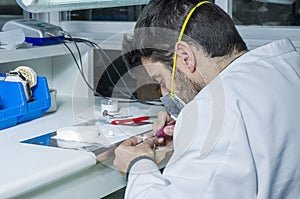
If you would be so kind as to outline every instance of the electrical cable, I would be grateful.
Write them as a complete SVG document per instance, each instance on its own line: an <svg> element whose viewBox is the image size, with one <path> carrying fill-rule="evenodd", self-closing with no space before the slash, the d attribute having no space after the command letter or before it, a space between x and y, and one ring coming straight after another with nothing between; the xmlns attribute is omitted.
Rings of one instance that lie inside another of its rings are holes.
<svg viewBox="0 0 300 199"><path fill-rule="evenodd" d="M108 60L109 62L117 73L121 80L123 80L122 82L126 87L126 84L122 78L121 74L119 72L116 67L113 63L100 46L96 43L92 41L86 39L78 38L65 38L65 40L80 42L82 42L91 46L96 49L99 49L102 53ZM148 105L155 105L162 106L161 101L160 99L154 99L144 100L133 98L130 102L137 102L142 103ZM121 94L128 97L128 95L121 91L116 85L113 81L110 75L106 69L105 71L109 79L113 86L117 88ZM104 57L100 55L99 55L99 51L97 51L98 55L101 57ZM152 103L155 102L159 103L161 104ZM127 103L128 101L123 101ZM127 86L127 90L129 90ZM130 95L129 97L131 97Z"/></svg>
<svg viewBox="0 0 300 199"><path fill-rule="evenodd" d="M86 39L77 38L83 41L81 42L85 42L90 43L94 46L95 46L101 51L111 64L113 68L116 72L120 78L123 84L126 88L129 93L129 89L126 85L126 81L125 83L124 81L121 74L119 72L117 68L113 62L110 59L99 45L89 40L84 40ZM138 99L134 97L132 102L137 102L142 103L148 105L155 105L162 106L162 104L155 104L149 101L152 101L161 102L160 99L156 99L144 100ZM125 96L129 96L126 94L116 86L117 85L113 82L109 73L106 69L105 71L106 73L109 78L109 79L113 86L117 88L119 92ZM99 51L97 51L97 52L99 56Z"/></svg>
<svg viewBox="0 0 300 199"><path fill-rule="evenodd" d="M81 70L83 73L83 64L82 59L81 52L77 44L76 40L73 39L71 35L72 34L67 33L69 32L62 31L62 33L66 36L70 37L71 41L73 41L74 45L75 44L78 54L80 62Z"/></svg>
<svg viewBox="0 0 300 199"><path fill-rule="evenodd" d="M73 38L70 33L63 31L60 32L66 36L64 40L57 38L58 39L63 43L70 53L75 62L76 66L79 71L81 76L88 87L95 95L100 96L106 99L110 99L109 98L101 94L94 88L89 84L85 76L83 69L83 64L80 50L78 46L77 42L82 42L89 45L94 48L99 56L104 57L99 54L99 49L101 52L111 64L113 68L116 72L120 78L120 79L127 90L130 94L129 88L126 85L126 84L122 78L122 76L119 72L116 67L113 63L100 46L96 43L92 41L86 39L78 38ZM160 106L164 106L163 105L159 99L144 100L138 99L137 99L133 96L131 96L125 93L119 89L113 81L110 75L106 69L105 71L109 79L113 86L117 88L120 93L127 97L131 98L133 97L135 98L128 100L118 100L118 102L123 103L134 103L136 102L148 105ZM71 49L67 44L68 43L64 41L70 41L74 43L78 52L78 53L80 64L80 66L78 62L75 55ZM47 35L54 36L51 33ZM157 102L158 103L153 103L153 102ZM104 60L102 60L103 62L104 64Z"/></svg>
<svg viewBox="0 0 300 199"><path fill-rule="evenodd" d="M62 40L59 38L55 37L56 36L50 33L45 33L47 34L54 37L59 40L67 49L70 53L75 63L77 68L79 71L81 76L88 87L92 92L98 96L100 96L107 99L108 97L102 95L95 90L88 82L84 74L83 70L83 66L82 62L81 53L79 48L77 44L77 43L74 42L75 45L78 52L78 54L81 66L78 62L75 55L71 49L64 40ZM63 32L62 34L64 34Z"/></svg>
<svg viewBox="0 0 300 199"><path fill-rule="evenodd" d="M88 40L86 40L85 41L87 41L92 44L93 48L97 49L101 50L101 53L106 57L113 67L114 70L120 78L120 79L125 87L130 94L129 88L126 85L126 84L122 78L121 74L119 72L116 68L116 67L113 63L103 51L102 48L100 48L98 44L95 43ZM129 98L133 97L132 96L127 94L128 93L125 93L116 86L107 70L105 70L106 73L110 81L115 88L123 95ZM78 38L74 39L75 38L69 38L68 40L75 42L78 41L84 42L84 39L83 41L83 39ZM99 51L97 50L97 54L101 57L104 57L100 55L99 55ZM102 60L103 62L104 65L104 60Z"/></svg>
<svg viewBox="0 0 300 199"><path fill-rule="evenodd" d="M126 83L123 79L121 74L119 72L117 68L107 55L99 45L91 41L79 38L76 38L77 41L87 42L92 44L92 47L93 45L95 49L99 49L96 51L99 56L100 57L105 57L107 60L112 66L114 70L120 78L120 79L122 83L125 87L128 92L129 93L130 93L130 89L127 87ZM124 92L116 86L107 70L105 70L106 73L110 81L115 88L123 95L129 98L133 97ZM102 56L100 55L98 50L100 50L103 55ZM103 59L103 64L105 64Z"/></svg>

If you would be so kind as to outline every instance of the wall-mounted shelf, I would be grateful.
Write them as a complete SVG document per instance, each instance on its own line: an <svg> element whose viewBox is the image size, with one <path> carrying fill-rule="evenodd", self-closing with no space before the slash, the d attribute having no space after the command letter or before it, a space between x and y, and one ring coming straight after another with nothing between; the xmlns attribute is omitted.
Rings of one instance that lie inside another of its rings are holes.
<svg viewBox="0 0 300 199"><path fill-rule="evenodd" d="M34 46L30 48L19 49L13 50L5 50L0 51L0 63L14 62L26 60L42 58L46 57L50 57L71 54L63 44L55 44L57 45L39 46ZM84 52L91 49L91 48L86 45L82 43L78 43L79 46L81 51ZM71 44L68 44L72 51L76 53L77 51L75 46L73 43L69 43Z"/></svg>
<svg viewBox="0 0 300 199"><path fill-rule="evenodd" d="M11 50L9 51L0 51L0 72L5 73L21 65L32 67L39 76L45 76L47 79L49 87L57 89L58 93L61 95L74 95L88 97L91 92L88 89L83 79L80 77L78 69L74 60L67 48L62 44L54 44L56 45L40 46L34 46L31 48ZM82 58L84 73L88 81L92 82L93 66L93 48L83 43L78 43ZM71 42L67 44L79 62L78 52L74 43ZM81 88L79 89L73 89L75 88Z"/></svg>

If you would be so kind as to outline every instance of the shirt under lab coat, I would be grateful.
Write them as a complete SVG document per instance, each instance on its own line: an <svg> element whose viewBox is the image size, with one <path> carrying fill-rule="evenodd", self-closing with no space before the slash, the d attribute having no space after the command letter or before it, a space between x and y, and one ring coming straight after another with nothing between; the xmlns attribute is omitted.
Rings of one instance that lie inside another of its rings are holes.
<svg viewBox="0 0 300 199"><path fill-rule="evenodd" d="M194 198L217 199L296 199L300 197L300 57L288 38L271 43L248 52L235 60L195 97L182 111L176 124L174 135L174 153L165 168L162 175L157 166L152 160L143 159L134 164L129 175L125 198Z"/></svg>

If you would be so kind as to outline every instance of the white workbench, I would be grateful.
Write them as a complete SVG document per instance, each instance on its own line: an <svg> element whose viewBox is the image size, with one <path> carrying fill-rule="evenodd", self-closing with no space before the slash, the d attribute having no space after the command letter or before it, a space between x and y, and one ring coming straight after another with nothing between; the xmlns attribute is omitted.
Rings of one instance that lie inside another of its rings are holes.
<svg viewBox="0 0 300 199"><path fill-rule="evenodd" d="M1 159L0 170L0 198L9 198L13 197L26 198L74 198L100 198L119 189L125 185L124 178L118 171L111 167L109 160L107 165L100 163L96 164L95 156L93 153L52 147L41 146L23 143L20 143L20 141L48 133L54 131L59 128L73 124L73 109L72 107L73 101L70 97L58 96L59 107L55 113L50 113L45 115L40 118L9 128L0 131L0 155ZM81 101L76 107L77 111L86 107L88 99L75 99Z"/></svg>
<svg viewBox="0 0 300 199"><path fill-rule="evenodd" d="M52 132L62 127L69 126L76 123L75 119L77 115L83 112L90 105L93 95L81 77L70 54L62 44L9 51L0 51L0 73L4 73L21 65L31 66L39 76L46 76L49 87L57 90L58 108L56 112L44 115L40 118L5 129L0 131L0 155L1 159L0 168L0 199L8 198L37 199L63 199L67 198L78 199L98 199L120 189L126 185L124 176L112 166L112 158L100 163L96 163L96 159L94 153L52 147L40 146L31 144L19 143L21 141ZM83 43L79 43L83 64L83 69L89 83L93 86L93 69L94 71L93 49ZM77 54L74 44L68 44L76 56ZM159 107L154 107L152 111L152 115L160 109ZM109 49L114 49L110 44Z"/></svg>
<svg viewBox="0 0 300 199"><path fill-rule="evenodd" d="M0 155L1 159L0 170L0 199L9 198L29 198L44 199L49 198L98 199L115 191L125 186L124 177L116 170L111 165L108 159L108 164L96 163L95 154L87 152L49 147L20 143L20 141L28 139L54 131L62 127L74 124L75 115L79 113L86 108L88 100L92 95L88 88L80 76L71 56L64 45L54 45L0 52L0 72L4 73L20 65L26 65L32 67L39 76L46 76L49 87L57 89L58 111L44 115L40 118L2 130L0 130ZM93 78L93 50L86 45L79 43L84 65L84 71L90 84L92 84ZM68 44L75 53L76 49L73 44Z"/></svg>

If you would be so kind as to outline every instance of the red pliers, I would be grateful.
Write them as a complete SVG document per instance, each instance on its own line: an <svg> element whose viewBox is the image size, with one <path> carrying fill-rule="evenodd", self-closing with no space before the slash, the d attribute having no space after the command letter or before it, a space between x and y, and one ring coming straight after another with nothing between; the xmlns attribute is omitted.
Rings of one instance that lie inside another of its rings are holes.
<svg viewBox="0 0 300 199"><path fill-rule="evenodd" d="M147 124L151 124L154 122L150 121L146 121L149 120L153 117L149 116L143 116L139 117L126 119L116 120L111 121L111 124L114 125L122 125L137 126Z"/></svg>
<svg viewBox="0 0 300 199"><path fill-rule="evenodd" d="M125 125L134 126L138 126L146 124L150 124L154 123L150 121L146 121L152 118L151 116L141 116L143 117L131 118L130 119L114 120L111 123L111 124L116 125ZM174 121L171 122L166 124L154 135L159 138L161 137L165 137L164 128L165 127L171 125L175 125L176 122Z"/></svg>

